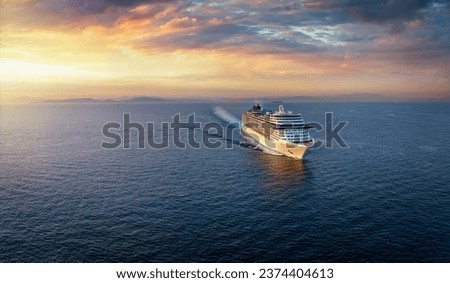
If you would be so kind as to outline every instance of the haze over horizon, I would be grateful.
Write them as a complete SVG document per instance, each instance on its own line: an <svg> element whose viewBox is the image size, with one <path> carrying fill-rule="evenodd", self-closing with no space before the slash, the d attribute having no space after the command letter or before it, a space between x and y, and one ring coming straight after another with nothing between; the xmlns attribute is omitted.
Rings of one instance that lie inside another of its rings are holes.
<svg viewBox="0 0 450 283"><path fill-rule="evenodd" d="M85 97L102 99L148 95L171 98L212 97L216 96L233 98L305 95L323 96L358 93L372 93L403 99L449 99L450 88L450 3L444 0L388 0L355 1L351 0L255 1L234 0L230 1L120 0L1 0L1 50L0 63L1 93L3 102L16 102L25 97L33 99L63 99Z"/></svg>

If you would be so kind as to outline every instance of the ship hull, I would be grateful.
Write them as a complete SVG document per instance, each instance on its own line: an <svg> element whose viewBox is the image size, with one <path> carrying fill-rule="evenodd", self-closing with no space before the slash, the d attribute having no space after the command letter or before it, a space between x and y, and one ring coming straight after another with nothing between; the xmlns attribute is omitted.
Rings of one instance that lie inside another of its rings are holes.
<svg viewBox="0 0 450 283"><path fill-rule="evenodd" d="M267 138L262 134L257 131L243 125L241 129L244 136L251 139L256 143L264 147L268 151L272 153L283 155L291 158L298 159L302 159L307 152L309 147L315 142L311 142L303 144L299 144L286 141L277 141L271 140Z"/></svg>

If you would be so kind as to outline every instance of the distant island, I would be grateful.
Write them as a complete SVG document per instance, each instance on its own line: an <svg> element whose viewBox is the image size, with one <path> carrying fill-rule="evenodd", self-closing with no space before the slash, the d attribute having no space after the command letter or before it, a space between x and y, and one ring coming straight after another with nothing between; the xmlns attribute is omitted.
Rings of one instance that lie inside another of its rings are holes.
<svg viewBox="0 0 450 283"><path fill-rule="evenodd" d="M83 98L61 99L57 100L49 99L38 102L38 103L49 104L86 104L109 103L144 103L161 102L165 102L178 101L174 99L167 99L158 97L154 97L138 96L140 97L135 97L127 99L121 100L107 99L103 100L90 98Z"/></svg>
<svg viewBox="0 0 450 283"><path fill-rule="evenodd" d="M324 95L305 95L273 96L243 96L239 98L231 98L220 96L189 98L166 98L155 96L140 96L109 99L87 98L88 97L61 99L50 99L40 100L36 98L26 97L20 97L21 103L17 104L136 104L157 103L184 102L188 103L199 102L234 102L253 103L255 100L263 102L272 102L276 101L284 103L312 103L367 102L394 102L407 101L411 102L430 101L449 101L450 97L445 97L438 99L426 98L428 99L395 97L386 95L369 93L354 93L350 94Z"/></svg>
<svg viewBox="0 0 450 283"><path fill-rule="evenodd" d="M280 100L280 99L284 102L390 102L403 100L398 98L385 95L368 93L354 93L352 94L329 95L323 96L297 96L281 97L283 98L277 97L273 99ZM413 100L412 98L407 100Z"/></svg>

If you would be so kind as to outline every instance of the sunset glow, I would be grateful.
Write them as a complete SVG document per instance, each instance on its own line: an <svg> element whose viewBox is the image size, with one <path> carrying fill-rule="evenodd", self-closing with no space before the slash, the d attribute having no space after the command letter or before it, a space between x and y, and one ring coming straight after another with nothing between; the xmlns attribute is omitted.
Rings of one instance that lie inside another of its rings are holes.
<svg viewBox="0 0 450 283"><path fill-rule="evenodd" d="M305 95L332 95L358 93L371 93L403 98L448 98L450 89L450 42L449 5L447 1L362 1L350 6L349 1L308 0L300 1L159 1L47 0L1 0L1 77L3 102L17 102L26 98L45 99L86 97L101 98L116 98L142 95L168 97L249 97Z"/></svg>

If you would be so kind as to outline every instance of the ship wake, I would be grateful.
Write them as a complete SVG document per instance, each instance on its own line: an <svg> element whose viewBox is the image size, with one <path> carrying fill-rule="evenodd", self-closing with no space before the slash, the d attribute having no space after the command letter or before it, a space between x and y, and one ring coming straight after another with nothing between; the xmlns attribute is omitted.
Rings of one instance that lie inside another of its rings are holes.
<svg viewBox="0 0 450 283"><path fill-rule="evenodd" d="M273 155L281 155L280 153L271 150L261 145L256 141L250 137L243 135L241 131L239 131L241 135L241 140L237 141L232 139L231 142L237 143L242 147L258 150ZM239 125L239 129L241 128L242 124L241 120L230 113L221 106L216 106L213 110L213 114L219 119L224 122L228 124L235 124Z"/></svg>
<svg viewBox="0 0 450 283"><path fill-rule="evenodd" d="M218 106L213 109L213 111L214 115L218 118L224 122L229 124L234 123L238 124L240 128L241 124L241 120L233 115L227 111L222 107L220 106Z"/></svg>

